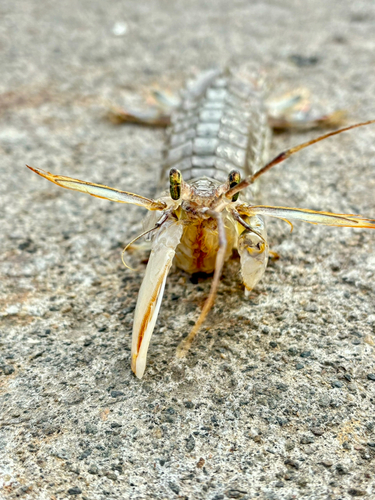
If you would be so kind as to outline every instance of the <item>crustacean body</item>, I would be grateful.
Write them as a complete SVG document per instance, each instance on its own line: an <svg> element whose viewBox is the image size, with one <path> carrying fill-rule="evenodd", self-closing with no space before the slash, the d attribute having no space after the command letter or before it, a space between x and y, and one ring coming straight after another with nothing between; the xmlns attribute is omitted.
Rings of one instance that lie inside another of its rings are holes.
<svg viewBox="0 0 375 500"><path fill-rule="evenodd" d="M169 188L157 201L127 192L62 176L54 175L36 168L28 168L62 187L88 193L93 196L119 202L139 205L151 211L143 234L152 238L152 249L136 307L133 328L131 366L137 377L141 378L145 371L148 348L160 307L167 276L173 261L182 269L189 273L201 272L214 273L210 294L194 327L178 349L178 356L184 356L213 303L224 263L236 248L240 256L242 279L247 290L253 289L263 275L267 265L269 250L263 216L270 216L289 221L296 219L315 224L338 226L375 228L375 220L349 214L334 214L303 209L258 205L254 204L253 182L262 174L301 149L328 137L356 127L374 122L374 120L331 132L283 152L270 162L265 164L270 132L269 122L285 126L329 125L332 117L311 120L297 112L293 102L284 104L282 116L272 117L272 106L265 104L261 91L256 86L233 78L229 73L211 69L189 84L181 94L181 99L168 104L171 109L158 113L154 110L150 115L122 112L117 113L120 119L160 125L170 124L164 165L162 171L162 184L168 182Z"/></svg>

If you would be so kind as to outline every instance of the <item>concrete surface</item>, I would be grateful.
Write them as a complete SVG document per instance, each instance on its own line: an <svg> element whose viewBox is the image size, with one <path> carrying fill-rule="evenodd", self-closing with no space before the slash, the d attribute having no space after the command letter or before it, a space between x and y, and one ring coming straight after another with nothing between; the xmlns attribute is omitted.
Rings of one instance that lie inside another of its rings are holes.
<svg viewBox="0 0 375 500"><path fill-rule="evenodd" d="M226 265L215 309L185 361L175 359L175 348L192 325L208 292L211 279L200 279L197 285L178 269L171 274L150 350L148 370L142 382L134 378L129 366L132 316L148 253L141 249L130 256L136 271L123 268L120 258L121 247L140 231L143 211L59 189L25 169L25 162L58 173L152 195L163 144L163 131L134 126L116 127L104 119L107 102L141 104L152 85L177 90L188 76L215 64L259 70L277 94L299 86L309 89L319 110L347 109L352 122L375 117L375 6L371 0L237 2L196 0L135 2L3 0L0 5L0 232L1 427L0 450L1 498L52 499L80 498L85 499L324 499L375 498L374 475L375 438L374 433L375 232L297 225L291 235L285 224L269 222L270 242L282 259L271 263L262 282L248 300L243 295L236 258ZM331 139L297 155L262 179L262 202L375 216L375 127L368 127ZM314 136L316 132L275 136L273 153Z"/></svg>

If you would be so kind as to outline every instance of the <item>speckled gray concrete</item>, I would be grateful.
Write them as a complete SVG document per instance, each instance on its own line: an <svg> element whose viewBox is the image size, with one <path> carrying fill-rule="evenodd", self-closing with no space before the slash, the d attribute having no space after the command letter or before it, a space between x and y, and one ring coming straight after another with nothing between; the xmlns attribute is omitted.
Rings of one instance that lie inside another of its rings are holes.
<svg viewBox="0 0 375 500"><path fill-rule="evenodd" d="M148 369L142 382L133 377L129 365L132 316L145 267L146 251L141 249L130 256L136 271L124 269L119 258L122 246L141 229L142 209L119 205L59 189L26 170L25 162L59 173L152 195L162 149L163 131L133 126L116 127L104 119L107 102L140 104L154 84L177 90L189 75L216 64L258 69L278 94L300 85L312 91L314 104L319 110L348 109L351 122L375 117L375 7L373 1L326 1L220 2L187 1L131 2L3 0L0 6L0 146L1 238L0 242L1 416L0 458L1 498L60 499L70 498L103 499L227 499L345 499L358 496L374 499L374 430L375 232L296 225L292 235L284 224L269 222L270 242L282 259L271 263L262 282L248 300L244 298L236 259L226 265L215 309L185 361L175 359L175 348L194 322L211 283L209 279L194 284L178 269L169 277L161 313L150 348ZM334 138L305 151L265 176L262 186L262 202L375 216L375 127L368 127ZM316 135L312 133L275 136L272 153Z"/></svg>

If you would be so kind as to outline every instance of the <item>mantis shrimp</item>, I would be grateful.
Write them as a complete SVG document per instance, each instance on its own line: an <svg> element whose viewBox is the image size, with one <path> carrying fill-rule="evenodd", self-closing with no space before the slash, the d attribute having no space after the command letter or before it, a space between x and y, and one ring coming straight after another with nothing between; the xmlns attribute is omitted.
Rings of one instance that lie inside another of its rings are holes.
<svg viewBox="0 0 375 500"><path fill-rule="evenodd" d="M61 187L86 193L98 198L140 206L152 212L146 222L145 231L132 242L145 235L152 239L152 248L135 311L132 338L131 367L137 377L142 379L146 366L147 352L160 308L167 277L173 261L187 273L201 272L214 273L210 291L199 317L194 326L177 350L177 357L184 357L214 302L224 264L236 247L240 256L241 276L246 289L251 291L263 276L268 262L269 252L264 216L275 217L286 221L297 220L313 224L332 226L375 229L375 219L349 214L338 214L304 209L254 204L251 188L259 177L297 152L320 141L349 130L375 122L371 120L342 128L325 134L284 151L267 163L265 159L270 132L270 114L257 88L213 69L191 82L182 93L180 102L166 103L174 109L170 117L154 110L149 114L127 113L119 119L159 125L170 124L162 181L169 181L169 188L159 199L150 199L133 193L47 172L38 168L28 166L29 169ZM294 105L286 104L283 125L303 127L307 121L293 115ZM322 120L318 119L311 124L319 125Z"/></svg>

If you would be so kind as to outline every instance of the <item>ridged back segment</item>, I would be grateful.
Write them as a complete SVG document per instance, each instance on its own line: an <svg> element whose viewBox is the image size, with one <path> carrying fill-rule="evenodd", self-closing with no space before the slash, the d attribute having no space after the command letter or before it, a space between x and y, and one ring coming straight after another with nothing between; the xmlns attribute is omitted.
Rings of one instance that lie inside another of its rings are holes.
<svg viewBox="0 0 375 500"><path fill-rule="evenodd" d="M249 83L245 83L217 70L211 70L189 83L181 96L181 103L173 114L168 133L162 177L163 181L167 179L170 167L176 168L181 171L184 180L189 181L205 176L223 182L227 181L228 173L234 169L239 170L242 178L260 168L264 162L270 133L267 122L267 116L262 97L261 91Z"/></svg>

